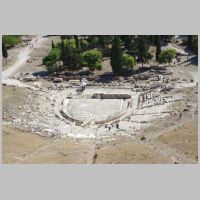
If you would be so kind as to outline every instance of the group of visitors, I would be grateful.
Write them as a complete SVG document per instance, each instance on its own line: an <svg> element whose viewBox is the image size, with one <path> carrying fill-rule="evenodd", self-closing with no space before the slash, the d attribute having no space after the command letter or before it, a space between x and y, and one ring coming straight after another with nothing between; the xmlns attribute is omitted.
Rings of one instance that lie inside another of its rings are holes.
<svg viewBox="0 0 200 200"><path fill-rule="evenodd" d="M116 127L114 128L119 129L119 124L117 123L114 124L106 125L105 126L106 129L107 127L109 132L111 129L112 128Z"/></svg>
<svg viewBox="0 0 200 200"><path fill-rule="evenodd" d="M34 48L34 45L32 44L30 44L30 49ZM36 44L38 40L36 36L35 42Z"/></svg>
<svg viewBox="0 0 200 200"><path fill-rule="evenodd" d="M34 47L33 44L30 44L30 49L32 49Z"/></svg>

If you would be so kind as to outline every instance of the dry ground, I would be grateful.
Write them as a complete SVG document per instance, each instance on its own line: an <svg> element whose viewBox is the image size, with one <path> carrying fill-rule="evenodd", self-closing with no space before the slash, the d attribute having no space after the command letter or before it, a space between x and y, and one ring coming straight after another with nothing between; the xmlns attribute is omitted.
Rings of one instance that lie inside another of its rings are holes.
<svg viewBox="0 0 200 200"><path fill-rule="evenodd" d="M146 145L144 144L138 144L137 142L124 139L113 141L106 144L101 147L97 152L97 157L94 161L93 155L94 157L95 149L93 142L80 142L70 139L57 139L41 137L30 133L25 132L21 130L11 126L3 126L3 164L16 163L30 163L35 164L39 163L42 164L49 163L70 164L77 163L75 164L84 163L103 163L107 164L116 163L170 163L170 159L164 157L155 152Z"/></svg>
<svg viewBox="0 0 200 200"><path fill-rule="evenodd" d="M7 164L8 163L104 163L108 164L115 163L174 163L177 158L173 159L175 154L180 159L180 163L184 163L186 159L193 162L197 161L198 143L197 120L197 107L195 107L189 112L185 112L180 120L176 114L168 120L159 123L139 133L135 139L124 137L119 137L114 140L101 145L102 146L96 146L93 141L86 141L82 142L67 138L68 139L59 139L42 137L34 134L32 134L11 125L3 125L3 163ZM3 86L3 112L7 112L2 116L12 121L12 112L22 112L24 108L18 109L19 105L23 105L25 98L33 92L28 89ZM195 88L184 91L188 94L188 100L191 102L197 90ZM146 140L142 142L141 137L145 134Z"/></svg>
<svg viewBox="0 0 200 200"><path fill-rule="evenodd" d="M113 164L121 163L124 164L154 164L159 163L161 164L174 163L174 159L165 152L163 152L158 149L166 146L177 152L178 151L180 155L184 154L188 159L197 160L198 145L197 144L197 121L193 120L192 122L187 123L183 126L175 129L157 137L154 140L151 144L128 138L116 138L116 140L108 142L96 148L92 141L81 142L71 139L58 139L42 137L37 135L26 132L10 125L3 126L3 163L7 164L10 163L31 163L35 164L40 163L55 163L61 164L80 163Z"/></svg>

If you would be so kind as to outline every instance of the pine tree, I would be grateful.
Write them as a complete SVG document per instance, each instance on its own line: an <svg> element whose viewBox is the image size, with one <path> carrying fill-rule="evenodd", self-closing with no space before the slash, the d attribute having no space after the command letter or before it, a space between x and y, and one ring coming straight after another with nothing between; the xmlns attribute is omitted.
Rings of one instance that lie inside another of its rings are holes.
<svg viewBox="0 0 200 200"><path fill-rule="evenodd" d="M119 36L114 36L114 38L112 42L111 57L111 64L113 72L116 75L120 75L122 71L122 54L121 45L121 41Z"/></svg>
<svg viewBox="0 0 200 200"><path fill-rule="evenodd" d="M129 54L133 54L134 50L135 50L134 47L134 43L133 43L135 38L134 37L136 36L130 35L122 35L121 38L122 41L126 50L127 50Z"/></svg>
<svg viewBox="0 0 200 200"><path fill-rule="evenodd" d="M106 46L106 40L104 35L100 35L96 37L98 37L98 45L102 51Z"/></svg>
<svg viewBox="0 0 200 200"><path fill-rule="evenodd" d="M110 45L112 41L111 37L113 36L107 35L101 35L97 36L98 38L98 47L102 52L103 56L108 57L106 56L110 56L110 54L109 43Z"/></svg>
<svg viewBox="0 0 200 200"><path fill-rule="evenodd" d="M7 49L4 43L2 43L2 51L3 57L4 57L6 61L6 66L7 64L7 58L8 56Z"/></svg>

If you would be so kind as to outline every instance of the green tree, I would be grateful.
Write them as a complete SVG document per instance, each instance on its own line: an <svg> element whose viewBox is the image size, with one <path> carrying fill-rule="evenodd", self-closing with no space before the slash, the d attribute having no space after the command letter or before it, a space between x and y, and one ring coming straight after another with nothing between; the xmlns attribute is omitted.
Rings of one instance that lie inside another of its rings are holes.
<svg viewBox="0 0 200 200"><path fill-rule="evenodd" d="M99 42L98 46L99 46L101 50L103 50L107 47L107 43L106 36L102 35L99 35L98 38L98 44Z"/></svg>
<svg viewBox="0 0 200 200"><path fill-rule="evenodd" d="M192 42L192 35L188 35L188 46L191 46Z"/></svg>
<svg viewBox="0 0 200 200"><path fill-rule="evenodd" d="M98 37L94 35L89 35L88 38L89 48L91 49L98 48L99 44L98 41L99 43L98 38Z"/></svg>
<svg viewBox="0 0 200 200"><path fill-rule="evenodd" d="M18 35L3 35L2 38L2 40L6 47L10 47L15 45L19 43L20 41L20 36Z"/></svg>
<svg viewBox="0 0 200 200"><path fill-rule="evenodd" d="M108 35L100 35L96 36L98 37L98 47L102 52L103 56L107 57L110 56L110 49L109 47L111 46L109 46L112 42L112 36Z"/></svg>
<svg viewBox="0 0 200 200"><path fill-rule="evenodd" d="M198 37L199 36L196 35L192 36L191 47L191 49L192 49L194 53L198 54Z"/></svg>
<svg viewBox="0 0 200 200"><path fill-rule="evenodd" d="M114 36L114 38L112 42L111 55L111 64L113 72L116 75L120 75L122 71L122 64L123 66L122 59L122 55L121 44L121 40L119 36Z"/></svg>
<svg viewBox="0 0 200 200"><path fill-rule="evenodd" d="M61 54L61 50L60 48L56 48L56 47L52 49L47 56L43 58L43 63L46 67L48 72L51 73L59 69L57 68L59 67L57 63L58 63L59 60L60 62Z"/></svg>
<svg viewBox="0 0 200 200"><path fill-rule="evenodd" d="M52 39L52 49L56 48L55 47L54 41Z"/></svg>
<svg viewBox="0 0 200 200"><path fill-rule="evenodd" d="M161 52L159 56L159 62L162 63L168 63L170 65L173 59L173 57L174 59L176 55L176 51L173 49L169 49L161 51Z"/></svg>
<svg viewBox="0 0 200 200"><path fill-rule="evenodd" d="M136 42L136 36L134 35L122 35L121 38L122 41L124 46L125 51L127 51L130 55L134 55L136 51L136 45L135 40Z"/></svg>
<svg viewBox="0 0 200 200"><path fill-rule="evenodd" d="M188 45L195 54L198 54L198 36L196 35L188 35L188 43L187 41Z"/></svg>
<svg viewBox="0 0 200 200"><path fill-rule="evenodd" d="M86 66L90 68L90 70L96 70L94 69L101 70L102 65L101 64L102 55L100 51L98 50L89 50L81 54L80 65L82 66Z"/></svg>
<svg viewBox="0 0 200 200"><path fill-rule="evenodd" d="M80 43L81 52L82 51L87 51L89 48L89 44L87 40L83 39L82 39Z"/></svg>
<svg viewBox="0 0 200 200"><path fill-rule="evenodd" d="M63 63L63 66L65 66L69 68L70 69L78 67L79 59L79 52L77 48L76 47L76 43L75 39L64 39L63 41L62 39L61 46L61 59Z"/></svg>
<svg viewBox="0 0 200 200"><path fill-rule="evenodd" d="M128 68L131 68L136 65L136 62L134 57L129 55L130 54L125 53L124 52L122 56L122 60L123 66L124 66Z"/></svg>
<svg viewBox="0 0 200 200"><path fill-rule="evenodd" d="M2 54L6 61L6 66L7 64L7 59L8 55L6 46L5 45L3 41L2 46Z"/></svg>
<svg viewBox="0 0 200 200"><path fill-rule="evenodd" d="M157 62L159 59L159 55L161 51L161 39L160 35L155 35L155 39L156 51L156 58Z"/></svg>
<svg viewBox="0 0 200 200"><path fill-rule="evenodd" d="M138 59L142 64L142 68L143 66L143 65L149 58L149 48L148 37L143 35L139 35L138 37L137 35L136 42L136 53L138 57Z"/></svg>
<svg viewBox="0 0 200 200"><path fill-rule="evenodd" d="M76 43L76 47L79 48L80 48L79 38L78 35L74 35L74 38Z"/></svg>
<svg viewBox="0 0 200 200"><path fill-rule="evenodd" d="M73 36L71 35L62 35L60 36L61 40L69 39L73 39Z"/></svg>

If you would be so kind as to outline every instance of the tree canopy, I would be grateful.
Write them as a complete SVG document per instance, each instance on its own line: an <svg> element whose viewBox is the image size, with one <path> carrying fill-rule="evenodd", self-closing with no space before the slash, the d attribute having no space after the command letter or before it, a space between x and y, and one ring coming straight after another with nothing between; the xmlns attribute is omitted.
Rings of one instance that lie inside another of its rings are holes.
<svg viewBox="0 0 200 200"><path fill-rule="evenodd" d="M111 64L113 72L116 75L120 75L122 71L123 62L122 61L122 53L121 44L121 40L119 36L115 36L112 42L111 55Z"/></svg>
<svg viewBox="0 0 200 200"><path fill-rule="evenodd" d="M161 51L161 53L159 55L159 62L162 63L168 63L170 65L173 59L173 57L174 59L176 55L176 51L173 49L168 49Z"/></svg>
<svg viewBox="0 0 200 200"><path fill-rule="evenodd" d="M10 47L8 46L13 46L19 43L20 41L20 36L18 35L3 35L2 38L2 42L3 42L5 46Z"/></svg>
<svg viewBox="0 0 200 200"><path fill-rule="evenodd" d="M122 62L124 67L131 68L136 65L136 61L134 57L126 53L123 53L122 58Z"/></svg>
<svg viewBox="0 0 200 200"><path fill-rule="evenodd" d="M140 35L142 36L138 36L136 40L136 53L138 57L138 59L142 64L143 67L143 63L144 63L148 60L150 55L149 54L149 49L148 36Z"/></svg>
<svg viewBox="0 0 200 200"><path fill-rule="evenodd" d="M60 59L61 55L61 50L60 48L56 48L56 47L52 49L47 56L43 58L43 64L47 67L47 71L51 73L57 70L58 68L57 63Z"/></svg>
<svg viewBox="0 0 200 200"><path fill-rule="evenodd" d="M96 50L89 50L81 54L81 58L80 65L89 67L92 70L96 70L94 69L101 70L102 64L101 66L101 61L102 55L100 51Z"/></svg>
<svg viewBox="0 0 200 200"><path fill-rule="evenodd" d="M170 64L176 55L175 49L168 49L161 52L161 47L172 41L174 36L172 35L61 35L61 42L54 44L52 41L52 49L57 49L49 53L48 58L44 59L47 66L49 69L49 66L56 66L58 63L58 55L54 52L59 51L59 61L62 61L63 68L70 70L75 70L79 69L84 66L86 66L91 70L100 70L102 66L102 57L106 59L110 58L110 62L112 69L114 75L119 75L127 68L131 68L136 65L136 62L142 64L142 66L150 61L154 58L154 51L156 60L160 63L166 63ZM190 46L193 51L197 52L198 48L198 36L191 36L189 42L190 40Z"/></svg>
<svg viewBox="0 0 200 200"><path fill-rule="evenodd" d="M198 54L198 35L189 35L188 38L188 45L195 54Z"/></svg>
<svg viewBox="0 0 200 200"><path fill-rule="evenodd" d="M62 39L61 46L61 58L60 56L62 63L63 61L63 66L65 66L69 68L76 68L78 66L79 58L78 49L76 45L76 40L74 39Z"/></svg>

